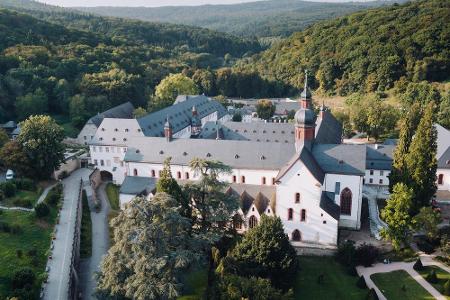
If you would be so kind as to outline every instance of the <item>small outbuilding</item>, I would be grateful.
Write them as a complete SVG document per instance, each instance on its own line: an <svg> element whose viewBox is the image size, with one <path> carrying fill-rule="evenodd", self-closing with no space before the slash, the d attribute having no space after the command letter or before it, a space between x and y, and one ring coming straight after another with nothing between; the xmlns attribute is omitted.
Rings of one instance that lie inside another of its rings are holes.
<svg viewBox="0 0 450 300"><path fill-rule="evenodd" d="M155 195L156 189L156 182L157 182L156 178L143 177L135 176L126 176L122 184L120 189L119 194L120 205L121 209L124 209L126 204L130 202L134 198L138 196L142 196L149 199Z"/></svg>

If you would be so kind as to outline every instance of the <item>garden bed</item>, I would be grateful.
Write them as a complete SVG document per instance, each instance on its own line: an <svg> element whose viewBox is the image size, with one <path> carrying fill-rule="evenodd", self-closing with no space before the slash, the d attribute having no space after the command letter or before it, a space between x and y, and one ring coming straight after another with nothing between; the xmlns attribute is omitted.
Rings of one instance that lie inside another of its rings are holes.
<svg viewBox="0 0 450 300"><path fill-rule="evenodd" d="M442 294L444 295L444 285L450 278L450 274L444 270L437 266L424 266L423 270L419 271L420 275L425 279L437 290ZM434 283L429 281L427 278L431 271L435 271L437 279L437 282ZM450 299L450 297L446 296L447 299Z"/></svg>

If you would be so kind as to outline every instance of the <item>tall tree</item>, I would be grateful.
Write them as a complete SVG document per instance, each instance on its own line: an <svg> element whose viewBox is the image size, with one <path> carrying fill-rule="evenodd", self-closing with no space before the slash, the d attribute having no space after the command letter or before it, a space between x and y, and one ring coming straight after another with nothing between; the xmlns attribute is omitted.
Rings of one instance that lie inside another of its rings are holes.
<svg viewBox="0 0 450 300"><path fill-rule="evenodd" d="M439 232L438 225L442 222L441 213L430 206L426 207L422 207L417 215L413 219L413 224L415 229L419 231L424 231L429 239L432 240L438 237Z"/></svg>
<svg viewBox="0 0 450 300"><path fill-rule="evenodd" d="M238 200L235 196L226 193L227 184L219 180L219 176L223 174L229 174L231 171L229 167L218 161L212 161L196 158L191 161L189 166L194 172L196 176L200 176L199 180L191 184L185 185L185 191L191 200L192 206L192 215L194 224L193 229L197 231L209 242L216 242L221 238L226 230L226 226L230 221L232 216L239 207Z"/></svg>
<svg viewBox="0 0 450 300"><path fill-rule="evenodd" d="M268 100L259 100L256 105L256 112L257 110L258 117L264 120L268 120L274 115L276 108L272 101Z"/></svg>
<svg viewBox="0 0 450 300"><path fill-rule="evenodd" d="M406 157L409 152L409 149L415 132L419 123L421 115L421 107L419 103L414 103L406 113L401 120L399 138L398 144L396 148L395 147L393 162L392 166L392 170L389 176L389 186L391 193L394 185L401 182L409 184L410 177L407 169L406 162Z"/></svg>
<svg viewBox="0 0 450 300"><path fill-rule="evenodd" d="M114 233L114 242L103 261L101 265L101 270L98 276L98 289L97 293L101 298L114 299L175 299L179 297L183 286L181 280L183 273L199 256L195 246L195 242L188 233L191 226L190 220L180 214L180 207L177 201L167 194L163 193L157 193L151 202L143 198L136 198L115 218L111 222Z"/></svg>
<svg viewBox="0 0 450 300"><path fill-rule="evenodd" d="M159 108L171 105L174 101L178 95L194 95L198 94L198 89L194 81L186 76L182 74L171 74L163 79L157 87L156 85L155 94L155 101L154 105Z"/></svg>
<svg viewBox="0 0 450 300"><path fill-rule="evenodd" d="M279 217L270 217L263 215L259 225L249 230L243 238L231 252L231 262L234 261L235 269L238 275L249 277L253 276L270 279L274 286L285 291L292 287L295 280L299 265L296 252L292 245L290 244L288 236L284 232L283 225ZM230 266L226 266L225 262L224 268L230 270Z"/></svg>
<svg viewBox="0 0 450 300"><path fill-rule="evenodd" d="M435 106L434 102L430 102L426 107L422 117L410 145L409 151L406 157L406 165L411 182L408 186L412 187L414 194L412 209L412 213L417 214L421 207L430 205L431 198L434 196L437 189L436 181L437 163L437 131L434 125L434 116Z"/></svg>
<svg viewBox="0 0 450 300"><path fill-rule="evenodd" d="M31 165L32 168L38 177L43 178L49 178L53 171L59 167L64 158L64 152L65 148L62 142L65 136L63 128L58 125L50 116L32 116L20 124L21 130L17 140L22 146L25 152L30 159Z"/></svg>
<svg viewBox="0 0 450 300"><path fill-rule="evenodd" d="M18 97L16 105L16 109L19 119L23 120L24 119L31 115L35 115L45 113L48 108L48 99L46 93L42 89L38 88L34 93L29 93L22 97Z"/></svg>
<svg viewBox="0 0 450 300"><path fill-rule="evenodd" d="M166 193L170 195L175 198L182 207L181 214L186 217L191 217L191 209L189 205L189 199L184 193L181 188L173 177L171 171L170 165L171 157L165 159L159 180L158 180L156 188L158 192L162 193Z"/></svg>
<svg viewBox="0 0 450 300"><path fill-rule="evenodd" d="M448 91L446 95L442 97L442 99L440 105L438 116L438 123L442 126L447 127L445 128L450 129L450 91Z"/></svg>
<svg viewBox="0 0 450 300"><path fill-rule="evenodd" d="M397 183L393 188L393 192L388 199L385 207L382 211L382 216L388 225L389 226L381 231L383 238L390 240L395 250L399 250L403 244L407 243L409 236L409 230L411 226L411 217L409 212L411 208L413 196L413 190L403 183Z"/></svg>

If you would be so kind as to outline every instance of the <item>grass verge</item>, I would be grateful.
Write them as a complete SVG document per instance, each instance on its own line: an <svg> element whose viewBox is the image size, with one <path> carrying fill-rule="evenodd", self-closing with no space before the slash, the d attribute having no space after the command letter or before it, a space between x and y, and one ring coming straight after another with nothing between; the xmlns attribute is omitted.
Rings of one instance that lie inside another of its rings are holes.
<svg viewBox="0 0 450 300"><path fill-rule="evenodd" d="M5 198L2 202L1 200L1 205L9 207L18 207L33 208L37 201L40 195L38 192L40 192L40 189L36 190L37 191L18 190L14 196L9 198Z"/></svg>
<svg viewBox="0 0 450 300"><path fill-rule="evenodd" d="M109 200L110 205L112 210L118 210L120 209L119 204L119 191L120 187L111 183L108 183L106 187L106 193Z"/></svg>
<svg viewBox="0 0 450 300"><path fill-rule="evenodd" d="M82 212L81 231L80 254L80 258L89 258L92 254L92 223L89 206L86 193L83 189L82 196Z"/></svg>
<svg viewBox="0 0 450 300"><path fill-rule="evenodd" d="M0 221L20 229L15 233L0 231L0 299L7 299L12 296L11 279L15 271L23 267L30 267L36 275L37 279L32 288L31 294L33 295L33 299L38 299L40 286L45 276L45 269L52 233L57 216L57 209L54 207L50 207L50 214L44 219L40 219L36 218L34 213L30 212L12 211L1 211Z"/></svg>
<svg viewBox="0 0 450 300"><path fill-rule="evenodd" d="M443 295L444 295L444 285L450 278L450 274L444 270L437 266L425 266L423 270L419 271L420 275L425 279L427 279L427 275L433 270L436 272L437 278L437 282L435 283L429 282L431 285ZM450 299L450 297L446 296L447 299Z"/></svg>
<svg viewBox="0 0 450 300"><path fill-rule="evenodd" d="M414 279L405 271L401 270L384 273L379 273L371 275L371 278L387 299L392 300L405 300L409 299L413 300L422 299L434 299L434 297L430 294Z"/></svg>
<svg viewBox="0 0 450 300"><path fill-rule="evenodd" d="M184 289L185 289L184 295L178 298L178 300L200 300L205 298L205 294L207 287L208 276L207 275L208 272L207 267L201 269L195 270L186 275L185 285Z"/></svg>
<svg viewBox="0 0 450 300"><path fill-rule="evenodd" d="M361 289L356 286L356 282L358 281L358 277L349 275L343 266L336 262L333 257L317 257L299 256L300 268L294 287L294 299L344 299L348 300L357 299L365 299L368 293L368 289ZM321 274L325 275L322 283L318 283L318 276Z"/></svg>

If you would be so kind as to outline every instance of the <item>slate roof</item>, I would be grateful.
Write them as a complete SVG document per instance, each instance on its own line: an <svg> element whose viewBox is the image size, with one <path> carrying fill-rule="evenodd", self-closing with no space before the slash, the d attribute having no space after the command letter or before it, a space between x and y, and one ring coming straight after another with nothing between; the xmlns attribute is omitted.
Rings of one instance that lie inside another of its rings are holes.
<svg viewBox="0 0 450 300"><path fill-rule="evenodd" d="M387 170L391 170L393 160L393 156L395 148L395 145L367 145L366 152L366 169Z"/></svg>
<svg viewBox="0 0 450 300"><path fill-rule="evenodd" d="M136 119L120 119L104 118L102 122L98 128L94 137L89 144L96 145L120 145L127 146L129 139L137 136L142 137L144 136L140 127Z"/></svg>
<svg viewBox="0 0 450 300"><path fill-rule="evenodd" d="M131 102L127 102L100 113L99 113L95 116L89 119L88 123L92 123L96 125L97 127L100 125L104 118L128 119L129 119L133 118L133 114L134 108L133 104Z"/></svg>
<svg viewBox="0 0 450 300"><path fill-rule="evenodd" d="M196 106L199 118L201 119L214 112L217 111L219 120L229 112L218 102L205 96L179 96L174 104L161 110L151 113L143 117L138 119L138 121L145 135L155 137L164 137L164 125L168 116L173 129L173 133L177 133L191 124L192 112L192 107Z"/></svg>
<svg viewBox="0 0 450 300"><path fill-rule="evenodd" d="M120 194L137 195L150 193L155 190L156 186L156 179L154 178L146 177L130 176L126 176L121 186L120 190Z"/></svg>
<svg viewBox="0 0 450 300"><path fill-rule="evenodd" d="M437 159L439 160L444 153L450 148L450 131L438 124L434 124L438 134L437 143Z"/></svg>
<svg viewBox="0 0 450 300"><path fill-rule="evenodd" d="M315 144L340 144L342 137L342 124L328 111L324 111L324 118L317 118L316 122L315 137Z"/></svg>
<svg viewBox="0 0 450 300"><path fill-rule="evenodd" d="M450 146L441 156L438 160L438 168L441 169L450 169Z"/></svg>
<svg viewBox="0 0 450 300"><path fill-rule="evenodd" d="M172 164L177 165L188 165L193 158L201 158L220 161L233 168L247 169L279 170L295 154L295 147L286 145L281 143L263 143L248 141L215 140L195 139L173 139L168 142L165 138L149 137L136 137L129 140L128 145L128 150L123 161L133 162L162 163L166 157L172 157Z"/></svg>
<svg viewBox="0 0 450 300"><path fill-rule="evenodd" d="M292 157L290 161L281 169L276 178L276 181L279 181L292 167L299 159L311 173L316 180L322 184L324 179L325 175L322 169L310 151L307 147L303 147L300 152L300 155L296 154Z"/></svg>
<svg viewBox="0 0 450 300"><path fill-rule="evenodd" d="M301 102L293 101L291 102L281 102L273 103L276 105L276 109L274 115L286 115L291 111L295 111L299 110L301 106L300 103Z"/></svg>
<svg viewBox="0 0 450 300"><path fill-rule="evenodd" d="M358 145L340 144L336 145L330 144L315 144L312 149L312 153L315 159L325 173L327 173L357 175L365 175L366 150L366 145Z"/></svg>
<svg viewBox="0 0 450 300"><path fill-rule="evenodd" d="M259 142L266 142L287 143L292 144L295 142L294 135L294 125L290 123L276 123L254 122L250 123L234 122L227 122L222 124L218 124L215 122L207 122L204 126L199 138L210 139L216 139L218 127L221 133L220 138L227 140L243 140Z"/></svg>
<svg viewBox="0 0 450 300"><path fill-rule="evenodd" d="M269 205L272 210L275 214L276 198L276 186L261 185L237 184L231 184L226 192L236 195L240 200L240 206L245 215L254 203L259 213L262 214L267 208Z"/></svg>
<svg viewBox="0 0 450 300"><path fill-rule="evenodd" d="M340 206L335 203L334 200L334 193L325 191L323 191L321 195L320 201L320 205L319 206L326 212L336 220L339 220L340 216Z"/></svg>

